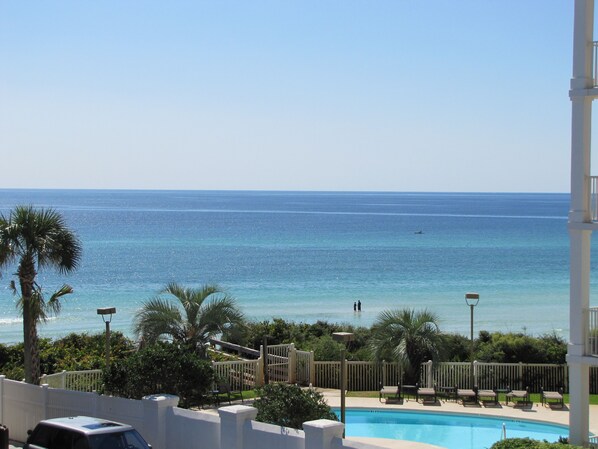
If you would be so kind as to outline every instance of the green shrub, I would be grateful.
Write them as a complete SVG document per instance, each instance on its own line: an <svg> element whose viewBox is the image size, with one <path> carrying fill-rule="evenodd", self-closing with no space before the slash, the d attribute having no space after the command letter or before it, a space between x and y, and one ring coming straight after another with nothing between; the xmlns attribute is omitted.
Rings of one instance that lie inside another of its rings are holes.
<svg viewBox="0 0 598 449"><path fill-rule="evenodd" d="M98 369L103 369L105 362L105 333L99 333L90 335L72 333L55 341L45 338L39 340L41 374L54 374L64 370L71 371ZM0 373L6 375L8 379L20 380L24 379L23 342L12 345L0 344ZM128 356L134 349L134 343L119 331L111 333L110 343L111 351L111 361L119 360Z"/></svg>
<svg viewBox="0 0 598 449"><path fill-rule="evenodd" d="M571 445L561 442L550 443L545 441L534 440L529 438L510 438L496 442L489 449L575 449L581 447Z"/></svg>
<svg viewBox="0 0 598 449"><path fill-rule="evenodd" d="M140 399L144 396L154 394L170 394L177 395L180 399L179 405L184 408L203 404L206 400L207 396L213 385L214 375L210 362L202 359L193 351L170 343L161 342L144 348L127 358L111 364L110 369L104 373L104 381L105 389L112 394L128 398Z"/></svg>
<svg viewBox="0 0 598 449"><path fill-rule="evenodd" d="M294 343L297 348L305 351L322 349L327 343L319 343L320 338L329 339L334 332L354 332L354 340L347 345L347 359L352 360L369 360L369 354L365 349L371 334L371 329L331 323L324 321L318 321L312 324L287 321L281 318L275 318L271 321L249 322L243 335L232 335L230 342L250 347L258 350L263 343L264 336L267 336L269 345ZM327 360L338 360L337 356ZM323 351L328 352L329 347Z"/></svg>
<svg viewBox="0 0 598 449"><path fill-rule="evenodd" d="M303 422L320 419L327 419L337 421L337 417L328 405L321 394L312 389L302 389L296 385L289 385L276 383L266 385L258 391L259 398L255 400L254 405L258 410L257 421L298 429L303 429Z"/></svg>
<svg viewBox="0 0 598 449"><path fill-rule="evenodd" d="M105 365L105 333L99 333L90 335L72 333L63 338L53 341L45 339L40 342L40 360L42 373L50 374L59 372L63 370L72 371L80 370L103 369ZM134 343L120 332L116 331L110 334L110 356L112 361L120 360L126 357L135 350Z"/></svg>
<svg viewBox="0 0 598 449"><path fill-rule="evenodd" d="M443 361L462 362L470 361L471 349L471 340L467 337L460 334L453 333L441 334L442 348L440 352Z"/></svg>
<svg viewBox="0 0 598 449"><path fill-rule="evenodd" d="M526 363L549 363L562 364L566 363L565 358L567 350L566 342L562 338L555 334L549 334L538 337L534 337L519 333L505 333L496 332L490 334L486 332L480 332L480 336L475 355L477 360L482 362L515 363L521 362Z"/></svg>

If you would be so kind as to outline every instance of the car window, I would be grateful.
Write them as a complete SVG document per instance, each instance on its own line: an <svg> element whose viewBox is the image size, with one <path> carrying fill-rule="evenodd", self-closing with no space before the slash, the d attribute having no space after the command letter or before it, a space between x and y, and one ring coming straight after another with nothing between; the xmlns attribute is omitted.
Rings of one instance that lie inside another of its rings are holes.
<svg viewBox="0 0 598 449"><path fill-rule="evenodd" d="M134 430L130 430L123 433L124 438L126 443L126 449L148 449L148 445L138 432Z"/></svg>
<svg viewBox="0 0 598 449"><path fill-rule="evenodd" d="M51 442L58 431L58 429L54 427L42 424L38 424L31 435L28 439L28 443L39 447L49 449Z"/></svg>
<svg viewBox="0 0 598 449"><path fill-rule="evenodd" d="M29 445L31 445L37 448L52 449L89 449L85 435L79 432L66 429L62 429L55 427L42 424L39 424L34 431L28 440Z"/></svg>
<svg viewBox="0 0 598 449"><path fill-rule="evenodd" d="M127 449L123 444L122 437L116 433L110 433L104 434L94 435L90 436L90 444L93 449Z"/></svg>
<svg viewBox="0 0 598 449"><path fill-rule="evenodd" d="M86 436L82 434L75 434L73 436L72 449L90 449L89 446Z"/></svg>
<svg viewBox="0 0 598 449"><path fill-rule="evenodd" d="M147 445L137 431L133 430L128 430L130 431L90 435L89 440L91 449L148 449Z"/></svg>
<svg viewBox="0 0 598 449"><path fill-rule="evenodd" d="M56 433L55 433L51 441L48 449L72 449L72 438L73 432L65 429L61 429Z"/></svg>

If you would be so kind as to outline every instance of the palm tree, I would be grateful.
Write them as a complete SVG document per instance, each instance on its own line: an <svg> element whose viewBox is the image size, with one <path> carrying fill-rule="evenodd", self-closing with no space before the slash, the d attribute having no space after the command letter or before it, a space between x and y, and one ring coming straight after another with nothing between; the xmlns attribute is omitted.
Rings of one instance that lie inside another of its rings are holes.
<svg viewBox="0 0 598 449"><path fill-rule="evenodd" d="M396 360L402 368L405 376L405 383L414 384L418 382L421 363L430 359L434 360L438 358L438 352L441 342L441 336L438 326L438 319L436 315L428 310L418 311L410 309L388 310L381 312L372 328L372 337L369 342L369 346L376 360Z"/></svg>
<svg viewBox="0 0 598 449"><path fill-rule="evenodd" d="M244 315L237 307L234 299L225 294L218 286L207 284L200 288L187 288L175 283L170 283L161 291L159 295L145 302L135 317L134 332L143 343L153 343L161 339L166 338L193 349L201 356L205 357L205 350L210 338L223 332L232 327L244 325ZM164 299L163 295L168 293L169 297Z"/></svg>
<svg viewBox="0 0 598 449"><path fill-rule="evenodd" d="M64 274L75 270L81 257L81 246L77 237L66 225L62 216L53 209L35 209L31 206L16 206L7 217L0 215L0 267L5 267L13 263L18 262L17 275L21 297L19 303L23 318L24 342L24 358L25 380L29 383L38 383L40 375L37 324L45 318L48 310L59 311L59 298L72 291L69 286L65 286L53 295L48 303L44 302L41 288L35 281L38 270L47 267L53 268ZM16 293L18 288L13 281L10 285Z"/></svg>

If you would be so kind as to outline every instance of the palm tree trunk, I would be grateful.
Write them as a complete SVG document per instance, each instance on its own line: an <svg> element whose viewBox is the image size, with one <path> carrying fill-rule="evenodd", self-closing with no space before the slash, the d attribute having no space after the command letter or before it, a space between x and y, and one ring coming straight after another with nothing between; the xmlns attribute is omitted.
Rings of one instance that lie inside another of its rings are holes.
<svg viewBox="0 0 598 449"><path fill-rule="evenodd" d="M23 325L24 347L24 360L25 380L27 383L38 384L40 376L37 335L37 323L33 303L33 286L36 273L34 263L32 257L24 257L19 266L18 273L20 284L23 307Z"/></svg>

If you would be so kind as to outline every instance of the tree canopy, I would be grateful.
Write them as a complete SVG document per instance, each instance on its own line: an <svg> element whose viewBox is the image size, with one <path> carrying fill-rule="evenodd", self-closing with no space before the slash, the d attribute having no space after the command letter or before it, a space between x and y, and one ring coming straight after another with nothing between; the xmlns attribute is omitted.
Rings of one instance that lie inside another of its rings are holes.
<svg viewBox="0 0 598 449"><path fill-rule="evenodd" d="M235 300L223 292L218 286L207 284L200 288L190 288L174 283L169 283L159 295L145 302L142 307L136 315L134 323L134 332L141 340L143 344L154 343L164 338L194 349L200 356L205 356L206 347L210 338L223 333L232 327L244 325L244 315L237 306Z"/></svg>
<svg viewBox="0 0 598 449"><path fill-rule="evenodd" d="M45 319L48 313L58 313L60 309L59 298L72 292L72 287L65 285L52 295L46 303L41 286L35 281L39 270L45 268L53 268L64 274L76 270L81 256L81 245L79 239L67 226L62 215L53 209L36 209L32 206L16 206L8 216L0 215L0 267L7 267L14 263L18 264L16 274L18 281L18 287L12 280L11 287L15 293L20 292L19 307L23 317L24 343L24 362L25 380L29 383L38 383L40 376L37 324Z"/></svg>

